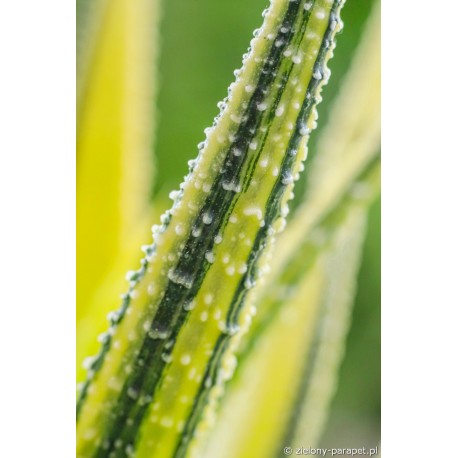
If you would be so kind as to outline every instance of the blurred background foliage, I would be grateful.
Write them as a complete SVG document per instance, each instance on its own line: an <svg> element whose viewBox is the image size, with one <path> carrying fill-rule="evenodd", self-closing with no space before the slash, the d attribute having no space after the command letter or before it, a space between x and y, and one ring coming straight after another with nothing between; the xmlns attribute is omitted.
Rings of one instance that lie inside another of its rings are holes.
<svg viewBox="0 0 458 458"><path fill-rule="evenodd" d="M136 267L142 253L138 249L135 256L124 254L132 251L132 247L151 241L145 230L169 204L168 193L176 188L188 170L187 161L196 156L198 143L204 139L203 131L218 113L216 103L226 97L228 85L234 80L233 71L241 66L241 56L246 50L254 29L260 26L262 21L260 13L267 5L267 0L233 0L229 2L219 2L212 0L167 0L161 2L160 12L159 34L149 38L158 40L159 56L151 49L151 61L157 63L156 90L148 96L156 99L156 109L148 108L157 121L146 152L152 166L144 172L150 174L149 200L154 202L154 211L138 216L137 227L127 227L125 238L134 240L113 255L118 258L117 267L106 275L114 292L101 314L117 307L116 298L126 289L121 272ZM371 208L352 324L348 338L346 355L340 373L339 387L333 402L328 425L322 440L322 446L364 446L373 447L380 441L380 199ZM319 132L326 123L330 107L346 72L368 16L375 0L347 0L342 16L345 25L343 33L338 36L335 54L329 65L333 75L323 91L323 101L319 107L318 131L312 135L309 144L309 160L313 157ZM89 10L96 7L85 0L78 0L77 7L79 57L86 32L92 28L85 21ZM78 322L78 364L91 346L83 341L95 341L95 335L104 329L86 329ZM307 165L297 186L296 195L300 195L304 188L308 169ZM78 301L78 312L83 309L82 302L88 300L80 297ZM81 265L81 256L79 251L77 260ZM82 153L78 148L78 162ZM83 280L80 272L78 281ZM144 229L138 229L140 223Z"/></svg>

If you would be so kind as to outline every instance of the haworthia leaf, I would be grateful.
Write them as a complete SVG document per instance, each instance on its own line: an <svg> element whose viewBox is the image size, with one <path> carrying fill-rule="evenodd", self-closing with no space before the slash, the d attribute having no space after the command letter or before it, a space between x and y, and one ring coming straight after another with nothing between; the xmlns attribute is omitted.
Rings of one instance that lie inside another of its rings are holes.
<svg viewBox="0 0 458 458"><path fill-rule="evenodd" d="M173 208L164 215L161 226L153 228L154 244L147 248L141 269L129 275L131 287L119 311L111 315L112 327L104 337L101 353L88 364L88 380L82 389L78 405L78 457L123 457L135 453L136 457L166 456L184 456L196 434L210 419L211 407L234 368L233 351L241 330L248 326L253 311L245 303L245 295L261 274L265 261L264 253L277 232L282 230L292 187L306 155L305 143L316 122L315 107L320 98L320 91L328 76L326 63L332 53L335 34L340 27L339 13L343 2L339 0L292 1L273 0L265 15L264 24L255 34L252 46L212 128L207 130L207 137L180 190L172 194Z"/></svg>

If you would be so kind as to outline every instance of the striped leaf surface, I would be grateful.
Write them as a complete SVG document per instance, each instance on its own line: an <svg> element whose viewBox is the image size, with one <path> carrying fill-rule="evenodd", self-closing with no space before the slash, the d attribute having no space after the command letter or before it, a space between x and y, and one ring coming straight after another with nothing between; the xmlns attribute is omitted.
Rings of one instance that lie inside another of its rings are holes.
<svg viewBox="0 0 458 458"><path fill-rule="evenodd" d="M316 105L320 99L320 91L328 76L326 63L332 53L335 35L340 27L339 12L343 2L339 0L291 1L273 0L265 14L263 26L257 31L228 97L221 105L221 112L200 148L198 158L191 163L190 173L177 191L172 193L173 207L163 215L161 226L153 227L154 244L145 248L146 255L139 270L129 274L131 286L119 310L110 316L111 328L101 337L102 349L98 356L87 362L88 378L81 391L78 406L77 455L81 457L166 456L183 456L188 453L190 442L211 419L214 403L221 393L223 382L231 376L235 363L233 353L241 332L249 326L253 310L245 300L248 290L254 286L265 269L267 252L275 235L283 229L294 182L306 156L306 141L316 122Z"/></svg>

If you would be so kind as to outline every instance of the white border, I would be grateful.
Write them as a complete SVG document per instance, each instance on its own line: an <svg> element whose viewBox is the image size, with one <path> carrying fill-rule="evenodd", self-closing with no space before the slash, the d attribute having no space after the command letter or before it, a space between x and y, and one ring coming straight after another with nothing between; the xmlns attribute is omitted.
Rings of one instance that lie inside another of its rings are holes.
<svg viewBox="0 0 458 458"><path fill-rule="evenodd" d="M0 317L0 409L2 432L1 456L43 456L61 458L74 454L74 375L75 183L74 156L75 135L75 22L74 3L54 0L46 2L27 1L3 2L0 16L0 215L1 308ZM399 2L384 0L383 5L383 229L383 253L382 454L389 457L454 456L457 406L457 238L457 108L456 23L458 8L456 2Z"/></svg>
<svg viewBox="0 0 458 458"><path fill-rule="evenodd" d="M0 414L1 434L0 455L6 457L68 457L74 455L75 351L75 46L75 6L73 2L51 0L2 2L0 13L0 258L1 265L0 336Z"/></svg>
<svg viewBox="0 0 458 458"><path fill-rule="evenodd" d="M457 96L456 34L457 3L449 0L435 3L430 1L402 2L385 0L382 5L382 152L382 381L382 455L389 457L457 457L456 425L458 381L457 376L458 346L457 342L458 230L457 216L458 148L456 137L458 133Z"/></svg>

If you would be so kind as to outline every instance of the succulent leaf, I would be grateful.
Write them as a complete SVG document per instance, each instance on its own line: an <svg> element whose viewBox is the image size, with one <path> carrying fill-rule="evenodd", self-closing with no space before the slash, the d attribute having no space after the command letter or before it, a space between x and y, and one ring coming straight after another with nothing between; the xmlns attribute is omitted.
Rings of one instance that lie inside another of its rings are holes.
<svg viewBox="0 0 458 458"><path fill-rule="evenodd" d="M235 366L234 352L240 335L249 325L253 311L245 297L266 269L268 253L275 235L283 229L294 182L306 156L306 142L317 118L315 106L320 100L320 92L329 75L326 64L332 53L335 34L340 28L339 12L343 2L339 0L291 1L273 0L265 15L264 23L256 35L217 118L179 191L172 193L173 207L162 217L162 225L153 228L154 243L148 247L140 269L127 275L131 285L119 311L111 315L111 328L102 338L102 349L98 356L88 363L88 380L83 386L78 404L78 457L123 457L135 453L138 457L186 455L193 440L211 419L214 405Z"/></svg>

